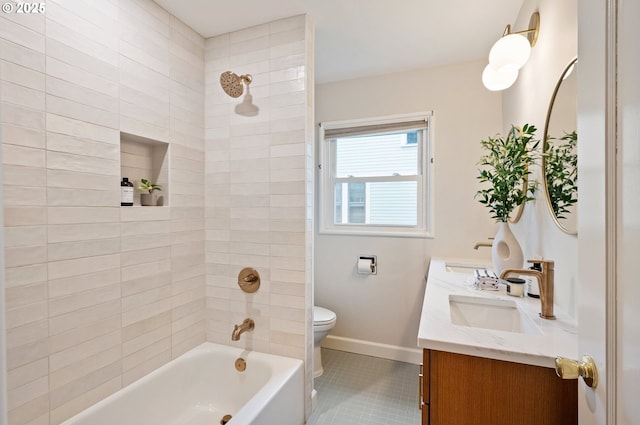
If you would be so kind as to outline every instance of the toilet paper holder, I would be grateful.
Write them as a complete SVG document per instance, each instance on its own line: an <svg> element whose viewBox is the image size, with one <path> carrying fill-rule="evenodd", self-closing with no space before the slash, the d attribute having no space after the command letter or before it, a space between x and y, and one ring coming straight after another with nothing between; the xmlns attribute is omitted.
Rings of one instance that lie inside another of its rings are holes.
<svg viewBox="0 0 640 425"><path fill-rule="evenodd" d="M364 256L359 256L357 260L357 270L359 274L370 274L377 275L377 256L373 255L366 255Z"/></svg>

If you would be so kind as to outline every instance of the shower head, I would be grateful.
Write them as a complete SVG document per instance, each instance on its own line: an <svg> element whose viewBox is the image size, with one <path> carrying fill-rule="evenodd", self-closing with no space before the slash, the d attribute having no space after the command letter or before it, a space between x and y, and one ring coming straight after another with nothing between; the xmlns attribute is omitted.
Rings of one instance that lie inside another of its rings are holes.
<svg viewBox="0 0 640 425"><path fill-rule="evenodd" d="M220 83L225 93L234 98L237 98L242 95L244 88L242 82L248 86L252 80L251 74L247 74L238 76L238 75L230 71L226 71L220 75Z"/></svg>

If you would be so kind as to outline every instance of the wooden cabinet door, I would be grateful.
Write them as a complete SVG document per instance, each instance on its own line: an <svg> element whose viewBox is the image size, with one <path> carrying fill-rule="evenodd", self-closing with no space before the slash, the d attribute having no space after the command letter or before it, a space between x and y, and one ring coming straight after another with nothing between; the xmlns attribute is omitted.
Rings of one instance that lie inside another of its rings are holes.
<svg viewBox="0 0 640 425"><path fill-rule="evenodd" d="M430 425L577 425L577 381L565 381L557 377L553 369L431 350L430 356L429 381L429 407Z"/></svg>

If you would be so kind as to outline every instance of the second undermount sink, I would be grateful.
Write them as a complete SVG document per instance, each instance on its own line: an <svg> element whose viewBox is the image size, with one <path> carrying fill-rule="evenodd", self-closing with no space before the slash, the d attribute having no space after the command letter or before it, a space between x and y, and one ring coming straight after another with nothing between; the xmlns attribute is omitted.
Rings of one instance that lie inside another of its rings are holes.
<svg viewBox="0 0 640 425"><path fill-rule="evenodd" d="M448 272L462 273L469 274L473 274L476 269L484 269L488 267L485 265L460 262L446 262L445 265L445 270Z"/></svg>
<svg viewBox="0 0 640 425"><path fill-rule="evenodd" d="M456 294L450 294L449 299L451 322L456 325L520 333L529 334L541 334L541 332L529 317L524 314L518 307L517 303L513 300L462 295Z"/></svg>

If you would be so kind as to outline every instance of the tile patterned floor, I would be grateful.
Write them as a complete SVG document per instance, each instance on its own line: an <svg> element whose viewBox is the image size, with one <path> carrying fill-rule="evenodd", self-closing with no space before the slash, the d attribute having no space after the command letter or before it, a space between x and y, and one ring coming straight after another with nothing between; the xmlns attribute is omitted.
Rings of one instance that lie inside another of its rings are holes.
<svg viewBox="0 0 640 425"><path fill-rule="evenodd" d="M421 420L420 411L418 407L418 378L419 366L412 364L322 348L322 358L325 371L323 375L315 380L315 388L318 394L316 408L306 425L419 425Z"/></svg>

